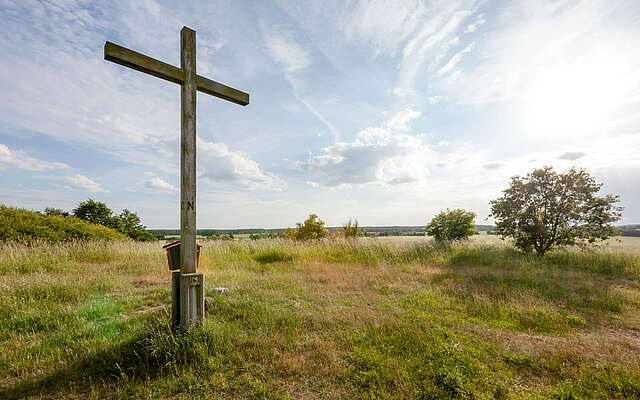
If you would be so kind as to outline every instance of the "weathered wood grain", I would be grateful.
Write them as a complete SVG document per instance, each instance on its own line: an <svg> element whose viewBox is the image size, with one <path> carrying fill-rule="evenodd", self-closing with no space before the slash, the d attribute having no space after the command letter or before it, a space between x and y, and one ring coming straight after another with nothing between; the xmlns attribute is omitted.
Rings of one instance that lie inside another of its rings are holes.
<svg viewBox="0 0 640 400"><path fill-rule="evenodd" d="M196 133L196 62L195 31L185 27L181 31L181 66L184 73L184 81L181 88L181 194L181 274L196 273Z"/></svg>
<svg viewBox="0 0 640 400"><path fill-rule="evenodd" d="M204 93L215 96L234 103L245 106L245 105L249 104L249 94L198 75L196 74L197 90Z"/></svg>
<svg viewBox="0 0 640 400"><path fill-rule="evenodd" d="M184 74L183 70L174 66L152 58L137 52L125 48L111 42L106 42L104 48L104 59L140 71L169 81L174 83L181 84L184 82Z"/></svg>
<svg viewBox="0 0 640 400"><path fill-rule="evenodd" d="M152 58L143 54L133 51L118 45L111 42L106 42L104 48L104 59L131 68L166 80L178 84L182 84L185 78L183 69L174 66ZM212 95L243 106L249 104L249 94L196 74L196 90L206 94Z"/></svg>

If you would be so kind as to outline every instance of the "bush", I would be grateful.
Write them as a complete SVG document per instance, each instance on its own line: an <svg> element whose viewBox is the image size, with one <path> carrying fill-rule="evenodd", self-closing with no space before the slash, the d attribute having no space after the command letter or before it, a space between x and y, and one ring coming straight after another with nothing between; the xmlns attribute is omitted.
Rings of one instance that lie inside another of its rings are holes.
<svg viewBox="0 0 640 400"><path fill-rule="evenodd" d="M467 239L476 232L474 224L475 213L466 211L462 209L446 210L435 216L425 228L425 235L432 236L438 241L457 240L462 240Z"/></svg>
<svg viewBox="0 0 640 400"><path fill-rule="evenodd" d="M329 236L329 231L324 226L325 222L319 219L316 214L310 214L308 218L302 223L297 223L297 229L288 228L284 235L285 238L300 240L307 240L324 238Z"/></svg>
<svg viewBox="0 0 640 400"><path fill-rule="evenodd" d="M126 240L126 236L110 228L99 225L92 224L75 217L66 217L54 215L44 215L36 212L0 205L0 241L8 241L13 240L27 243L31 243L36 241L61 242L80 240Z"/></svg>
<svg viewBox="0 0 640 400"><path fill-rule="evenodd" d="M347 223L343 225L343 233L345 238L351 238L359 236L363 236L364 234L363 230L360 228L357 220L356 219L354 223L350 218Z"/></svg>

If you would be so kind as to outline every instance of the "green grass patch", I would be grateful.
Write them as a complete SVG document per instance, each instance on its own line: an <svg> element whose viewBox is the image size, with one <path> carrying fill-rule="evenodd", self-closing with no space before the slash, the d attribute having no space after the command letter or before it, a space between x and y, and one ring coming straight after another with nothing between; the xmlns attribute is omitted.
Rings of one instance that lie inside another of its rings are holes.
<svg viewBox="0 0 640 400"><path fill-rule="evenodd" d="M105 296L103 293L93 293L77 310L77 315L80 321L84 335L94 338L108 339L117 336L122 330L123 321L121 316L122 310L121 306Z"/></svg>
<svg viewBox="0 0 640 400"><path fill-rule="evenodd" d="M294 260L294 256L285 251L280 249L269 249L260 252L252 257L261 264L265 264L279 262L288 262Z"/></svg>

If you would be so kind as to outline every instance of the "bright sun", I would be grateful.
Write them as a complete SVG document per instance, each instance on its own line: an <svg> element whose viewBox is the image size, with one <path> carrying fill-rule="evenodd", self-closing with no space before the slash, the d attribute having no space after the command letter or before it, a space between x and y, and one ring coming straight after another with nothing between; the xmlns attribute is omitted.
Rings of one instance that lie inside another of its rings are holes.
<svg viewBox="0 0 640 400"><path fill-rule="evenodd" d="M524 132L533 137L563 140L574 140L604 129L614 116L616 110L623 106L629 83L626 79L632 72L630 68L631 64L618 54L600 52L600 54L592 54L570 61L562 61L538 68L534 73L523 92L520 104L520 119Z"/></svg>

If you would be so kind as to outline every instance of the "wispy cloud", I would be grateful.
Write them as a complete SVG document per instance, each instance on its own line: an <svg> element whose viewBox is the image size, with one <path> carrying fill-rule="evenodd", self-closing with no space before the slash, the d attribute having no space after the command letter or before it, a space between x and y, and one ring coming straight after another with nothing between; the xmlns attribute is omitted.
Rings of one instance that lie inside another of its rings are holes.
<svg viewBox="0 0 640 400"><path fill-rule="evenodd" d="M295 97L306 107L308 111L325 125L336 141L339 137L339 132L331 122L324 114L320 112L311 99L302 94L303 81L299 74L305 69L311 65L311 55L296 41L291 36L293 35L285 33L280 30L263 29L263 34L269 56L274 60L282 67L286 79L291 86Z"/></svg>
<svg viewBox="0 0 640 400"><path fill-rule="evenodd" d="M471 44L470 44L460 51L452 56L446 64L436 72L436 76L441 76L446 74L455 68L461 60L465 53L470 53L474 45L473 41Z"/></svg>
<svg viewBox="0 0 640 400"><path fill-rule="evenodd" d="M423 22L422 28L416 32L403 48L403 59L399 76L398 82L396 86L400 88L413 88L417 76L423 69L428 58L441 59L449 50L453 43L458 43L459 40L456 35L461 25L469 16L473 14L474 10L464 9L460 10L458 2L448 2L446 5L436 10L430 16L428 20Z"/></svg>
<svg viewBox="0 0 640 400"><path fill-rule="evenodd" d="M357 2L355 6L347 9L339 25L352 40L363 40L371 45L377 54L394 54L402 42L406 40L421 24L425 15L430 11L423 2L411 0L386 1L382 0L366 0Z"/></svg>
<svg viewBox="0 0 640 400"><path fill-rule="evenodd" d="M486 19L484 18L484 14L480 14L477 18L475 22L468 25L466 29L465 28L464 33L471 33L475 32L478 27L482 25L486 22Z"/></svg>
<svg viewBox="0 0 640 400"><path fill-rule="evenodd" d="M292 73L308 67L311 62L309 54L298 44L291 40L279 35L272 33L265 38L267 49L271 57L283 67L286 72Z"/></svg>
<svg viewBox="0 0 640 400"><path fill-rule="evenodd" d="M44 161L28 156L24 151L18 150L11 150L6 145L0 144L0 167L4 164L12 166L21 169L31 171L42 171L56 169L62 169L69 168L69 166L60 162L52 162Z"/></svg>

